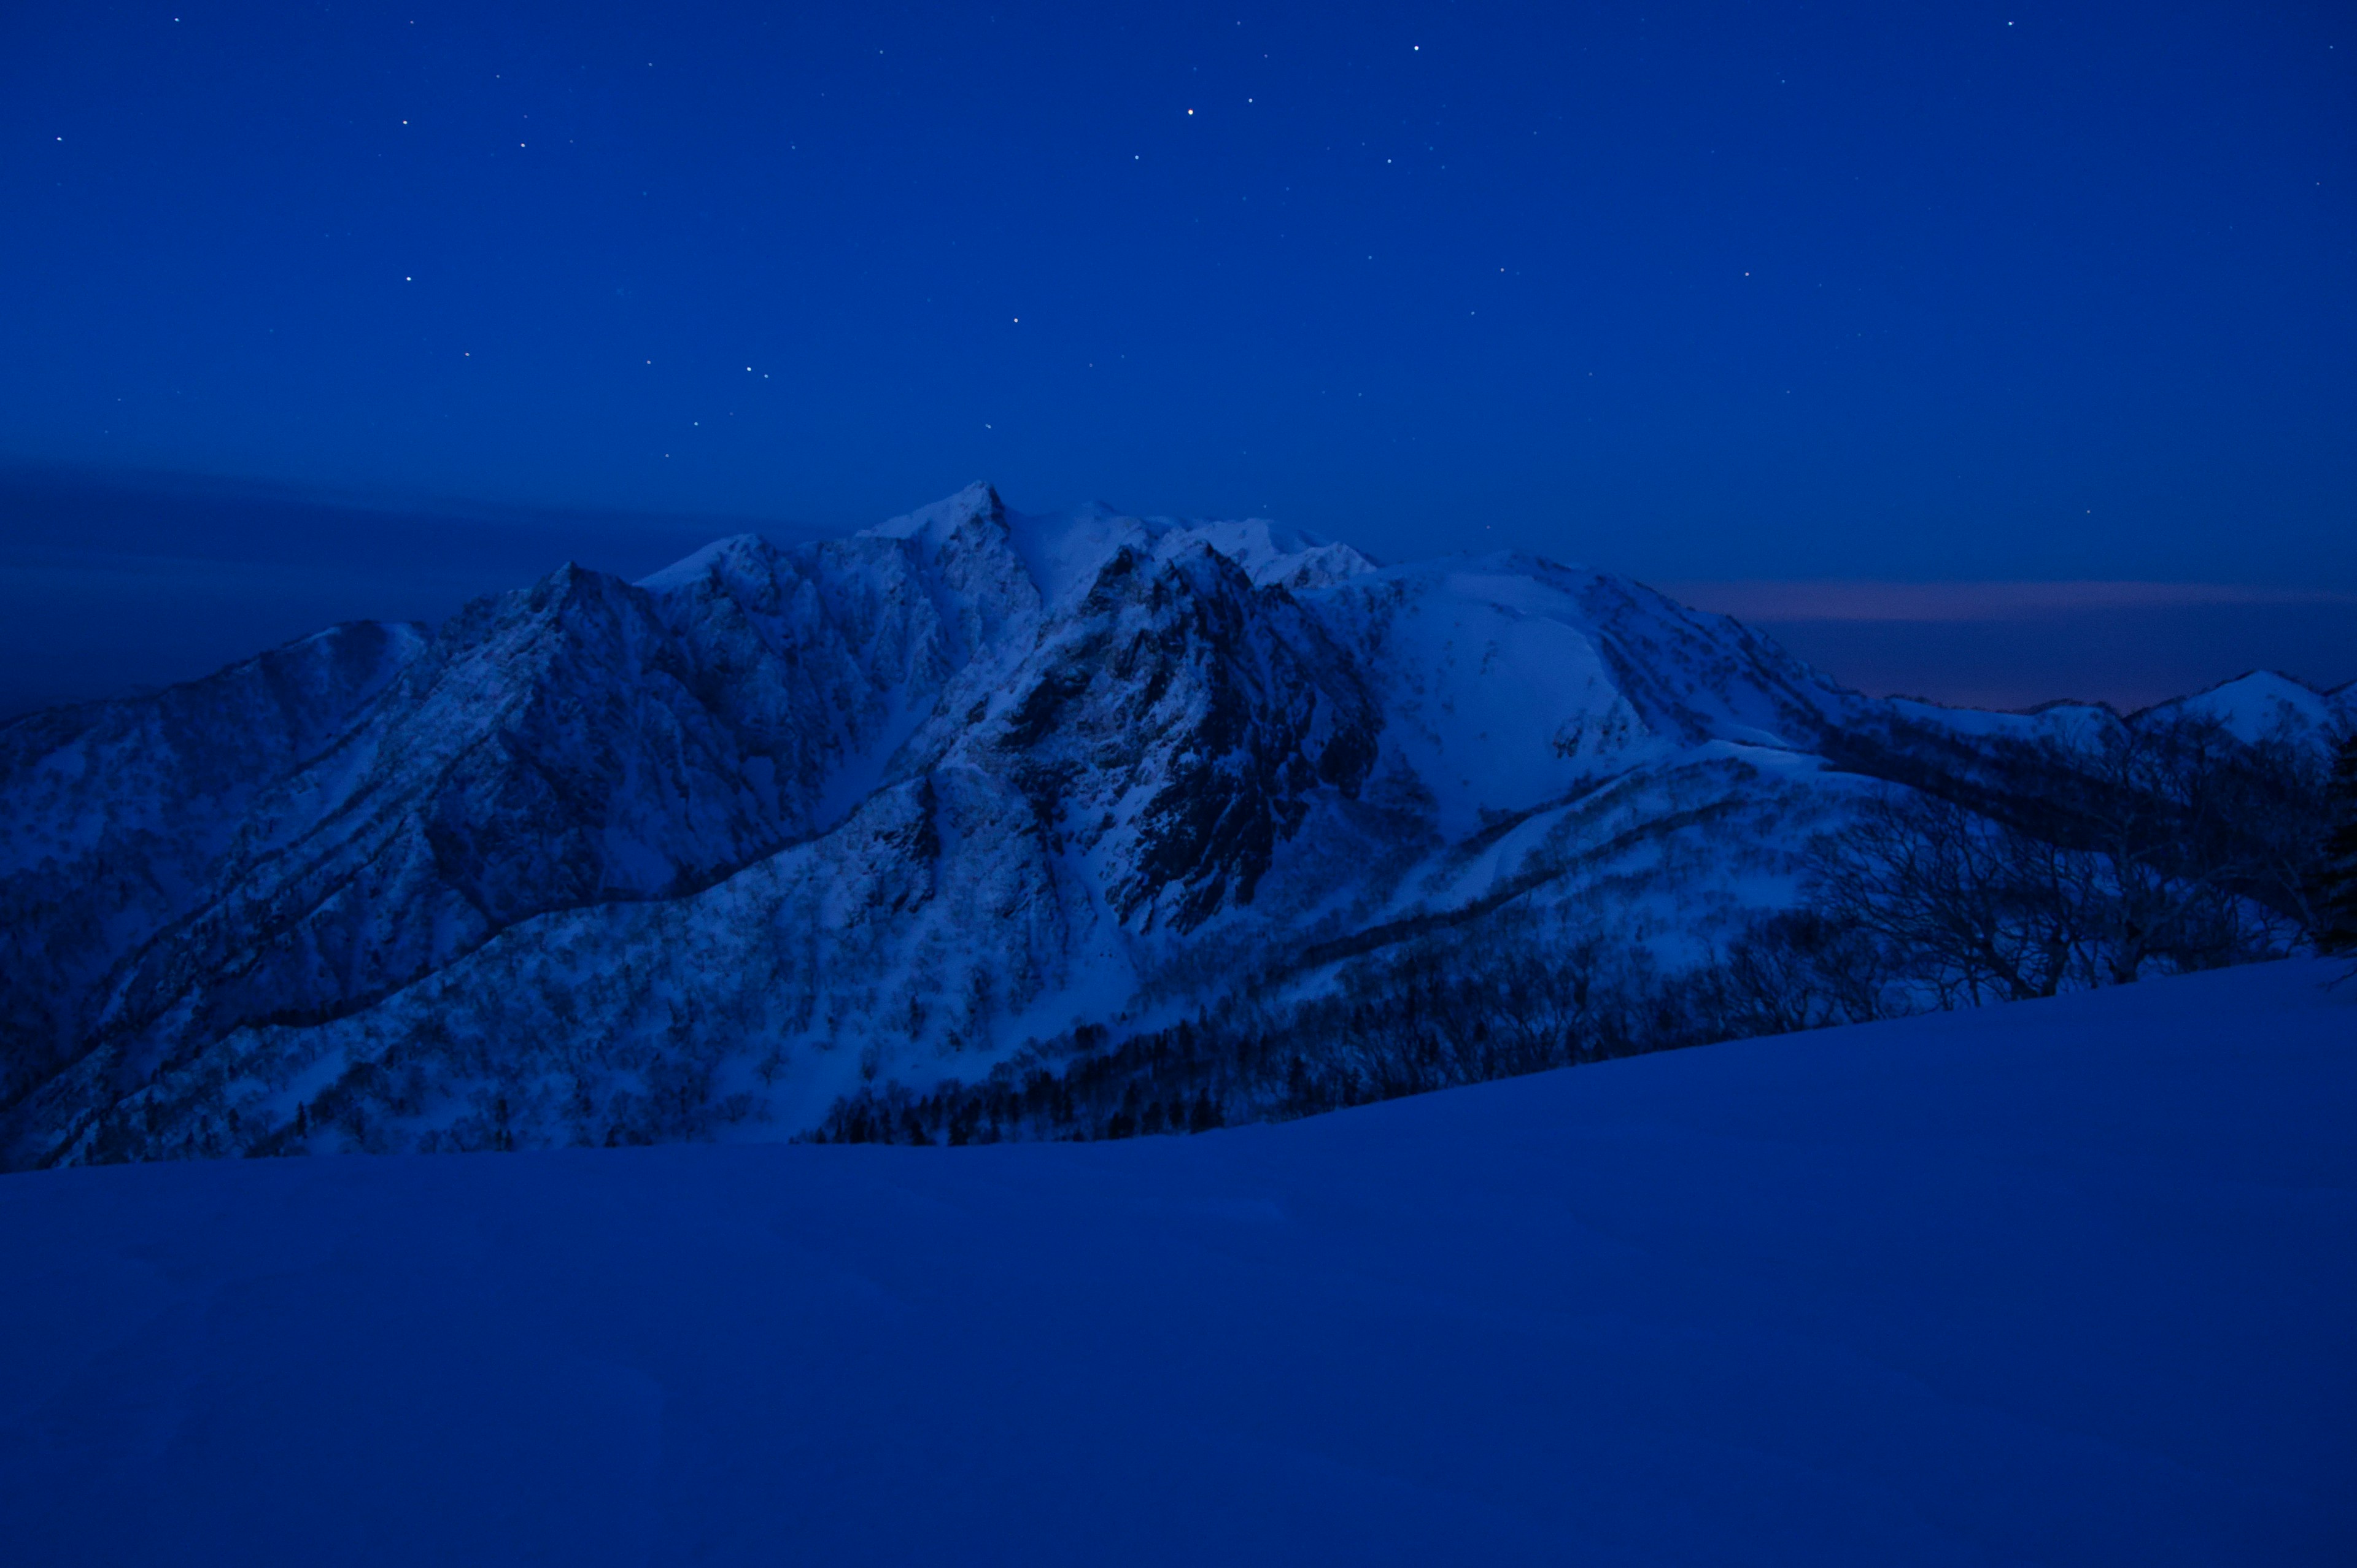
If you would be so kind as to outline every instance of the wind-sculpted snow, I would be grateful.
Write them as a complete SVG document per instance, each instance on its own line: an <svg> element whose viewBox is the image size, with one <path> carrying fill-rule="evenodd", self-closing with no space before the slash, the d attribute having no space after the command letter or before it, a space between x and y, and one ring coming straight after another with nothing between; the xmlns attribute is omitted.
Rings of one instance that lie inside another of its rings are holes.
<svg viewBox="0 0 2357 1568"><path fill-rule="evenodd" d="M1959 714L1842 692L1752 630L1606 574L1512 554L1383 567L1342 545L1263 521L1138 520L1101 506L1026 516L979 486L856 536L793 546L728 538L634 585L568 565L527 589L475 602L439 628L347 626L158 694L31 715L0 733L0 1111L10 1164L277 1150L455 1148L802 1133L847 1092L965 1079L1230 1003L1318 995L1339 972L1436 933L1517 950L1563 925L1666 961L1702 954L1745 913L1789 901L1805 837L1857 798L1862 775L1985 787L2007 755L2064 718ZM2278 681L2264 693L2197 697L2246 727L2268 701L2324 734L2333 702Z"/></svg>
<svg viewBox="0 0 2357 1568"><path fill-rule="evenodd" d="M1498 812L1524 811L1563 796L1585 781L1718 740L1806 752L1853 699L1738 622L1690 611L1632 582L1525 556L1502 555L1398 567L1355 577L1318 599L1319 611L1383 695L1387 740L1434 793L1445 832L1469 832Z"/></svg>

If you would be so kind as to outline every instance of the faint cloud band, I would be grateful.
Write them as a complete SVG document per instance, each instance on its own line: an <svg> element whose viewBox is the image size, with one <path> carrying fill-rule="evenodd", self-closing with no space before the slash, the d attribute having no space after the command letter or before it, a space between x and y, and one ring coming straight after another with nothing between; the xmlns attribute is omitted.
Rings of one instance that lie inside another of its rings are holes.
<svg viewBox="0 0 2357 1568"><path fill-rule="evenodd" d="M1965 622L2023 619L2094 610L2171 609L2212 606L2357 605L2357 594L2220 584L2099 580L2068 581L1894 582L1843 580L1692 580L1661 583L1662 592L1697 608L1761 622Z"/></svg>

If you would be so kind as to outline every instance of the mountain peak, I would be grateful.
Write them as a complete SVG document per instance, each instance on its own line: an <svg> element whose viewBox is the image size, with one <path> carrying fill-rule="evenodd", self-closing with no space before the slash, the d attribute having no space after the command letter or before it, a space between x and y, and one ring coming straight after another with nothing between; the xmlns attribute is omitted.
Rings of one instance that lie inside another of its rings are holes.
<svg viewBox="0 0 2357 1568"><path fill-rule="evenodd" d="M938 543L956 534L978 521L1004 529L1007 514L1004 501L993 484L978 479L947 498L859 532L865 536L917 540Z"/></svg>
<svg viewBox="0 0 2357 1568"><path fill-rule="evenodd" d="M2339 693L2321 693L2303 682L2271 670L2256 670L2190 695L2170 700L2143 711L2215 722L2237 738L2248 742L2282 735L2297 737L2329 728L2342 711L2357 717L2357 706L2339 698Z"/></svg>
<svg viewBox="0 0 2357 1568"><path fill-rule="evenodd" d="M1102 502L1027 515L983 482L854 537L778 548L751 534L718 540L633 586L577 566L468 606L436 631L310 640L194 686L0 732L0 1164L307 1149L470 1148L794 1133L845 1094L968 1081L1071 1034L1328 984L1333 964L1422 965L1426 938L1547 963L1579 932L1662 931L1664 954L1704 954L1747 908L1786 899L1808 837L1856 799L1858 777L1976 779L2011 740L2080 722L1917 710L1836 690L1760 634L1606 573L1509 552L1381 567L1348 546L1265 519L1139 518ZM2281 718L2350 702L2258 674L2180 704L2272 736Z"/></svg>

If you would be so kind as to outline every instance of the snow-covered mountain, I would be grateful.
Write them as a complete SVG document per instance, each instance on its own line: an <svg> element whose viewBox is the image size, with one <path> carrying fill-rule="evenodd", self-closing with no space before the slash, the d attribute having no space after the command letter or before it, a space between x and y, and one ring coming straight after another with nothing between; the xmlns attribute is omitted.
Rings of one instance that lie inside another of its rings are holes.
<svg viewBox="0 0 2357 1568"><path fill-rule="evenodd" d="M439 628L348 625L154 696L49 711L0 727L0 1101L10 1165L306 1148L449 1148L798 1133L859 1086L975 1078L1018 1051L1177 1020L1224 999L1315 993L1334 965L1441 927L1603 932L1671 954L1702 949L1745 911L1788 899L1800 840L1871 777L1970 771L1996 748L2061 726L2121 723L2100 709L1998 716L1870 701L1836 687L1755 632L1607 574L1510 554L1383 567L1347 547L1266 523L1145 521L1102 507L1027 517L984 485L856 536L785 549L751 535L721 541L635 585L568 565L527 589L475 602ZM2265 674L2185 702L2235 729L2329 725L2353 705Z"/></svg>

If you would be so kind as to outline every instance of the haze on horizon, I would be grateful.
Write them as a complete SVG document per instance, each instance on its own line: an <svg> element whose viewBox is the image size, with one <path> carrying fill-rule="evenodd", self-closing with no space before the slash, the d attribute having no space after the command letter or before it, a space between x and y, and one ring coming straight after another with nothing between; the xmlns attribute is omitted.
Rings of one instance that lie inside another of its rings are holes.
<svg viewBox="0 0 2357 1568"><path fill-rule="evenodd" d="M19 305L0 325L0 713L180 678L337 618L440 617L470 594L522 585L567 556L633 575L736 528L790 537L850 532L986 477L1030 510L1101 497L1137 513L1277 517L1391 558L1507 546L1621 571L1755 620L1845 682L1996 706L2080 695L2131 706L2266 664L2323 686L2357 677L2357 307L2345 285L2357 248L2357 36L2340 9L2187 5L1892 14L1861 5L1277 8L1245 16L1008 5L833 16L430 5L397 13L22 10L0 25L0 284Z"/></svg>

